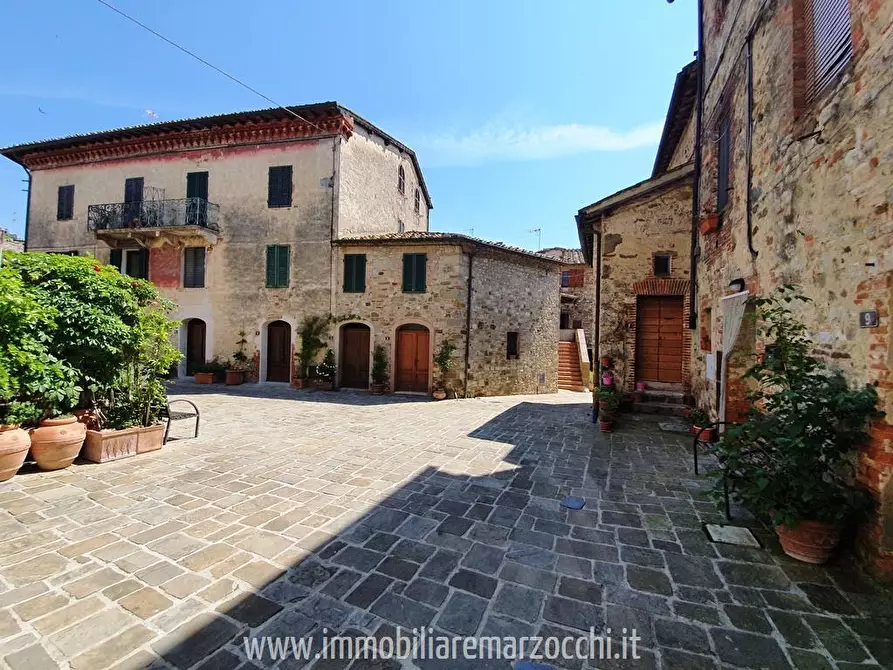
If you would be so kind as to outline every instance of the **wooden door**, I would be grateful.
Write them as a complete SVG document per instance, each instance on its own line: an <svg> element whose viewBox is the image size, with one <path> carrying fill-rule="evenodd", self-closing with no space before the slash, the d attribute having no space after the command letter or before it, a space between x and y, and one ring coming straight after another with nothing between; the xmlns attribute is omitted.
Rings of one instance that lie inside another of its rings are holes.
<svg viewBox="0 0 893 670"><path fill-rule="evenodd" d="M429 368L429 333L427 329L421 326L410 326L399 329L397 333L396 354L396 368L395 391L412 392L428 392Z"/></svg>
<svg viewBox="0 0 893 670"><path fill-rule="evenodd" d="M355 324L344 326L341 330L341 351L340 355L341 387L356 388L364 389L368 388L370 368L369 348L370 344L370 329L362 325Z"/></svg>
<svg viewBox="0 0 893 670"><path fill-rule="evenodd" d="M190 319L187 324L186 363L186 375L194 375L195 367L206 362L206 351L205 347L206 337L206 325L204 321L200 319Z"/></svg>
<svg viewBox="0 0 893 670"><path fill-rule="evenodd" d="M290 361L291 355L291 327L283 321L274 321L268 325L267 340L267 381L282 382L289 382L291 369Z"/></svg>
<svg viewBox="0 0 893 670"><path fill-rule="evenodd" d="M682 383L682 371L683 349L682 341L684 325L683 320L683 298L679 296L656 296L638 298L637 315L636 380L641 381L676 383Z"/></svg>
<svg viewBox="0 0 893 670"><path fill-rule="evenodd" d="M193 225L206 226L207 220L208 178L209 172L195 172L187 173L186 196L187 200L186 207L186 221L187 225Z"/></svg>

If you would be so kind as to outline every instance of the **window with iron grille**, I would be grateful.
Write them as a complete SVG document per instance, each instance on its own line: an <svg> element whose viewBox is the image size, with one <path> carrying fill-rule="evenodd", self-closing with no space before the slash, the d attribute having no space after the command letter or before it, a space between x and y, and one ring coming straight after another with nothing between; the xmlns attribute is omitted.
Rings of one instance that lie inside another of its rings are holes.
<svg viewBox="0 0 893 670"><path fill-rule="evenodd" d="M398 167L398 191L401 195L405 194L405 171L402 165Z"/></svg>
<svg viewBox="0 0 893 670"><path fill-rule="evenodd" d="M427 259L426 254L404 254L403 259L403 274L402 289L404 293L422 293L426 292L426 265Z"/></svg>
<svg viewBox="0 0 893 670"><path fill-rule="evenodd" d="M344 272L343 291L346 293L365 293L366 254L348 254L344 256Z"/></svg>
<svg viewBox="0 0 893 670"><path fill-rule="evenodd" d="M729 202L729 197L731 162L731 113L727 109L720 118L717 126L718 138L717 190L717 211L721 216Z"/></svg>
<svg viewBox="0 0 893 670"><path fill-rule="evenodd" d="M268 207L272 208L285 207L290 207L292 204L292 165L286 166L269 167L268 183Z"/></svg>
<svg viewBox="0 0 893 670"><path fill-rule="evenodd" d="M287 288L289 285L290 267L290 247L287 245L267 245L266 262L266 288Z"/></svg>
<svg viewBox="0 0 893 670"><path fill-rule="evenodd" d="M653 257L653 272L654 276L669 276L671 273L671 256L666 254L655 254Z"/></svg>
<svg viewBox="0 0 893 670"><path fill-rule="evenodd" d="M853 54L849 0L804 0L805 71L806 81L806 104L810 103L828 86L832 83L850 61Z"/></svg>
<svg viewBox="0 0 893 670"><path fill-rule="evenodd" d="M205 283L206 249L203 247L188 247L184 249L184 288L205 288Z"/></svg>
<svg viewBox="0 0 893 670"><path fill-rule="evenodd" d="M420 213L420 190L416 188L414 196L414 210L416 214Z"/></svg>
<svg viewBox="0 0 893 670"><path fill-rule="evenodd" d="M73 219L74 185L67 185L58 187L57 214L57 220L69 220Z"/></svg>
<svg viewBox="0 0 893 670"><path fill-rule="evenodd" d="M517 359L519 356L519 332L511 331L507 332L506 347L506 359Z"/></svg>

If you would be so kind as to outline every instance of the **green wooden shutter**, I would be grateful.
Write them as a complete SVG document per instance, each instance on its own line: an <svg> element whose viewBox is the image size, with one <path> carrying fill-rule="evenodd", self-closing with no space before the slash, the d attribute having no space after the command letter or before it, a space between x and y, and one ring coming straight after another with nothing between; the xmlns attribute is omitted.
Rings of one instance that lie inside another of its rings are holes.
<svg viewBox="0 0 893 670"><path fill-rule="evenodd" d="M115 267L120 271L122 266L123 255L121 249L111 249L110 253L110 257L109 264Z"/></svg>
<svg viewBox="0 0 893 670"><path fill-rule="evenodd" d="M355 290L360 293L365 293L366 254L356 256L355 271Z"/></svg>
<svg viewBox="0 0 893 670"><path fill-rule="evenodd" d="M354 292L354 287L353 283L354 275L354 261L356 257L352 255L344 255L343 280L343 292Z"/></svg>
<svg viewBox="0 0 893 670"><path fill-rule="evenodd" d="M145 248L141 248L139 251L139 274L134 275L140 278L148 280L149 276L149 249Z"/></svg>
<svg viewBox="0 0 893 670"><path fill-rule="evenodd" d="M286 245L280 245L278 248L277 273L277 287L284 288L289 286L290 272L290 247Z"/></svg>
<svg viewBox="0 0 893 670"><path fill-rule="evenodd" d="M427 258L426 254L418 254L416 261L416 286L415 290L419 292L426 292L426 266Z"/></svg>
<svg viewBox="0 0 893 670"><path fill-rule="evenodd" d="M275 288L277 274L276 270L277 252L277 247L272 245L267 247L266 266L266 284L267 288Z"/></svg>
<svg viewBox="0 0 893 670"><path fill-rule="evenodd" d="M412 292L413 263L413 254L404 254L403 259L403 275L402 288L403 292Z"/></svg>

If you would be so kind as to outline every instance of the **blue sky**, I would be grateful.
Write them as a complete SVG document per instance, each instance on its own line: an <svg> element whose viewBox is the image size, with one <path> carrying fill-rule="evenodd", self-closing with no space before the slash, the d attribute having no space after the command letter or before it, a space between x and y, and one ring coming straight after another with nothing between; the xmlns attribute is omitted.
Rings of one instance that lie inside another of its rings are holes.
<svg viewBox="0 0 893 670"><path fill-rule="evenodd" d="M404 0L344 0L334 3L297 0L112 0L113 4L284 105L336 99L417 150L434 201L431 229L460 231L529 248L537 247L537 236L528 230L542 228L542 246L578 246L573 216L579 208L649 175L676 72L691 60L696 43L695 0L565 0L556 3L510 0L427 2ZM0 146L162 120L268 107L267 103L92 0L37 0L3 3L4 40L0 41L0 59L5 65L0 87ZM0 158L0 226L21 234L24 228L24 172L15 164Z"/></svg>

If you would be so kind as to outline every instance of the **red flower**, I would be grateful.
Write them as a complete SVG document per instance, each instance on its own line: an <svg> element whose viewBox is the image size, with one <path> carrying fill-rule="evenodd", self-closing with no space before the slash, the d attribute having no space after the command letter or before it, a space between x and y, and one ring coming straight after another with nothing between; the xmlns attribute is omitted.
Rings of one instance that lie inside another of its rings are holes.
<svg viewBox="0 0 893 670"><path fill-rule="evenodd" d="M101 267L95 264L94 263L93 267L96 272L99 273L101 272Z"/></svg>

